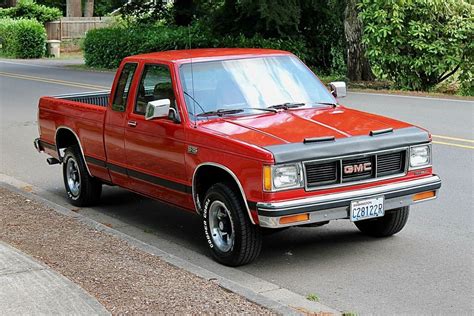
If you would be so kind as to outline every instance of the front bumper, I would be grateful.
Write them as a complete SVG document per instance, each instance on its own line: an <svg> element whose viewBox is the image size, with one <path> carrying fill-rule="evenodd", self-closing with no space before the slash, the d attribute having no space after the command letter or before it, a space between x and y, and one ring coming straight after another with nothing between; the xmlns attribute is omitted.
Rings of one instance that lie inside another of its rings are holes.
<svg viewBox="0 0 474 316"><path fill-rule="evenodd" d="M349 218L349 212L351 201L361 199L383 196L385 200L384 204L385 210L390 210L429 200L435 199L441 186L441 180L436 174L429 177L371 188L311 197L302 199L288 201L274 202L263 202L257 203L257 209L260 226L270 228L276 228L308 224L328 221L338 219L344 219ZM281 218L286 216L306 213L310 215L308 220L284 224L280 223ZM434 197L421 200L413 201L413 196L418 193L426 192L429 191L435 191Z"/></svg>

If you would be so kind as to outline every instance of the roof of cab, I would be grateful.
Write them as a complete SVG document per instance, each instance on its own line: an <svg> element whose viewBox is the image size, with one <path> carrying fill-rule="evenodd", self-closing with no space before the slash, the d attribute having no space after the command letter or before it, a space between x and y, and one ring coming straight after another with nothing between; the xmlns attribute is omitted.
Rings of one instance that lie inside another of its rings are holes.
<svg viewBox="0 0 474 316"><path fill-rule="evenodd" d="M195 61L214 60L225 59L236 57L240 58L245 57L252 57L274 55L291 55L291 53L286 51L270 49L250 48L207 48L205 49L172 50L168 51L158 52L143 54L127 57L126 60L154 60L166 62L179 63L188 62L192 59Z"/></svg>

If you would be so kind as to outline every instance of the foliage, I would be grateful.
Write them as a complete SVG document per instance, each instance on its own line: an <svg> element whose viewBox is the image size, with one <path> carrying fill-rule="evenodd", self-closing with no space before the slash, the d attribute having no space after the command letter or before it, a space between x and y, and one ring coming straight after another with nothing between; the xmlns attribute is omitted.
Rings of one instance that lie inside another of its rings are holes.
<svg viewBox="0 0 474 316"><path fill-rule="evenodd" d="M307 60L310 65L315 66L323 72L327 73L331 72L345 72L345 44L343 24L343 14L345 6L345 0L309 0L305 1L295 0L229 0L213 1L213 6L207 1L200 0L197 5L195 13L198 19L203 19L210 26L213 33L219 36L231 35L236 36L242 34L248 38L259 36L266 38L280 38L285 41L295 39L305 42L305 46L310 50L310 56ZM205 5L206 10L199 9Z"/></svg>
<svg viewBox="0 0 474 316"><path fill-rule="evenodd" d="M308 58L309 54L304 42L297 39L286 40L278 39L265 39L258 35L248 38L243 35L218 37L212 36L203 26L195 24L189 27L144 26L126 27L115 27L91 30L87 34L84 43L85 60L87 65L95 67L112 68L117 67L122 59L126 56L150 52L190 48L191 43L192 48L225 47L261 47L288 50L293 52L304 60Z"/></svg>
<svg viewBox="0 0 474 316"><path fill-rule="evenodd" d="M0 9L0 17L20 18L31 19L35 19L42 24L59 19L63 15L59 9L55 8L48 7L44 5L38 4L33 0L19 0L16 6L11 8L5 9Z"/></svg>
<svg viewBox="0 0 474 316"><path fill-rule="evenodd" d="M127 3L127 0L96 0L94 4L94 15L97 16L105 16L111 13L122 6L126 3Z"/></svg>
<svg viewBox="0 0 474 316"><path fill-rule="evenodd" d="M38 58L43 57L45 50L46 33L44 26L35 20L3 18L0 21L0 38L2 41L2 46L0 50L0 54L7 57L24 58Z"/></svg>
<svg viewBox="0 0 474 316"><path fill-rule="evenodd" d="M472 85L472 79L474 48L474 22L473 18L474 6L462 0L361 0L360 5L361 11L360 15L364 23L364 36L363 41L368 47L367 53L376 74L380 77L395 81L399 88L425 90L444 80L456 72L461 71L460 78L465 84Z"/></svg>
<svg viewBox="0 0 474 316"><path fill-rule="evenodd" d="M133 0L128 2L122 7L120 11L125 21L130 25L152 25L164 19L169 19L170 10L165 1L161 1L137 0Z"/></svg>

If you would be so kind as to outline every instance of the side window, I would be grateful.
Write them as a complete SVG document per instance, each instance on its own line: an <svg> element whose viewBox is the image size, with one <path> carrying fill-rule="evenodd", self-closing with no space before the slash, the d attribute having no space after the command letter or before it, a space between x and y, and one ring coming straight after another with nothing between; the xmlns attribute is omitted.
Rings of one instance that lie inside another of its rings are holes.
<svg viewBox="0 0 474 316"><path fill-rule="evenodd" d="M130 86L133 79L133 76L137 67L137 63L127 63L123 68L121 73L119 79L116 89L114 99L112 105L112 110L121 112L125 111L126 105L127 103Z"/></svg>
<svg viewBox="0 0 474 316"><path fill-rule="evenodd" d="M176 109L176 99L174 94L170 71L168 67L164 65L146 65L145 67L139 84L136 102L135 104L134 113L145 115L145 113L148 102L163 99L169 99L172 107Z"/></svg>

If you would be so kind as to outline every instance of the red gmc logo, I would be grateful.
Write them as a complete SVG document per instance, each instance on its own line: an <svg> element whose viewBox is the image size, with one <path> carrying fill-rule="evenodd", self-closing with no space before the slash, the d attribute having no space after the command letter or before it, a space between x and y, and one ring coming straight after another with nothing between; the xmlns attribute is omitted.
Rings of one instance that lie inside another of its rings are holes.
<svg viewBox="0 0 474 316"><path fill-rule="evenodd" d="M370 161L366 163L362 163L353 165L348 165L344 166L344 174L349 174L358 173L366 171L370 171L372 169Z"/></svg>

